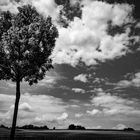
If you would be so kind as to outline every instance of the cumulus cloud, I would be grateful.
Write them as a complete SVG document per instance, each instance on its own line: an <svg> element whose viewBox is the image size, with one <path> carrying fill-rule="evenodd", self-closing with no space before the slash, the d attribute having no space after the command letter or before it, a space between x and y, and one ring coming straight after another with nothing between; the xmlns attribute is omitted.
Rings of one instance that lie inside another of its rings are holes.
<svg viewBox="0 0 140 140"><path fill-rule="evenodd" d="M106 82L106 85L113 85L114 87L114 89L119 89L131 87L139 88L140 86L140 72L136 72L138 73L131 74L127 74L126 73L125 78L127 78L127 81L126 79L120 80L120 81L116 83ZM129 79L128 77L129 75Z"/></svg>
<svg viewBox="0 0 140 140"><path fill-rule="evenodd" d="M8 10L12 12L13 13L17 13L18 12L17 7L20 6L19 4L14 1L8 0L1 0L0 3L0 11L7 11Z"/></svg>
<svg viewBox="0 0 140 140"><path fill-rule="evenodd" d="M44 15L45 17L50 16L54 19L56 19L58 16L59 12L61 8L60 6L57 6L55 2L53 1L55 0L29 0L31 1L25 0L21 0L18 2L17 2L14 0L10 1L12 0L1 0L0 3L0 8L2 11L6 11L8 10L14 13L17 13L18 12L17 7L24 5L30 4L34 6L40 14Z"/></svg>
<svg viewBox="0 0 140 140"><path fill-rule="evenodd" d="M77 118L79 118L83 116L83 113L76 113L75 116Z"/></svg>
<svg viewBox="0 0 140 140"><path fill-rule="evenodd" d="M87 110L86 112L91 115L95 115L100 113L100 110L96 109L94 109L91 111Z"/></svg>
<svg viewBox="0 0 140 140"><path fill-rule="evenodd" d="M113 4L115 5L108 4L104 2L94 1L90 1L90 4L85 4L83 8L82 9L83 14L82 15L82 19L76 18L74 20L67 29L63 28L58 28L59 32L59 38L57 39L56 46L53 53L52 58L53 56L54 63L61 64L69 64L75 67L77 65L81 62L88 66L92 65L96 65L99 61L104 62L107 60L112 60L116 58L120 57L124 55L129 51L127 46L129 43L129 39L130 28L128 27L126 28L124 33L118 34L112 36L107 33L108 26L108 22L110 21L112 22L112 26L121 26L124 24L133 22L132 18L129 16L132 12L132 8L133 9L130 5L126 4Z"/></svg>
<svg viewBox="0 0 140 140"><path fill-rule="evenodd" d="M98 93L103 92L103 89L101 88L93 88L95 89L90 91L93 92Z"/></svg>
<svg viewBox="0 0 140 140"><path fill-rule="evenodd" d="M46 75L43 80L39 81L37 85L35 86L44 86L49 88L53 88L55 84L57 84L58 81L64 79L65 79L65 77L61 75L60 75L56 72L55 71L51 71L51 72L46 73Z"/></svg>
<svg viewBox="0 0 140 140"><path fill-rule="evenodd" d="M69 106L69 107L74 108L79 108L81 106L74 104L70 105Z"/></svg>
<svg viewBox="0 0 140 140"><path fill-rule="evenodd" d="M20 105L19 103L18 121L18 125L33 124L38 123L38 125L45 124L47 125L47 122L56 121L57 121L59 117L61 120L67 118L67 114L63 112L65 112L67 106L64 103L61 99L53 97L54 96L44 95L31 95L27 93L21 96ZM15 96L13 95L8 95L0 94L0 107L1 105L0 114L0 123L7 124L5 125L9 125L11 124L13 112Z"/></svg>
<svg viewBox="0 0 140 140"><path fill-rule="evenodd" d="M107 81L106 77L105 79L103 78L101 78L95 77L93 81L93 84L100 84L108 82Z"/></svg>
<svg viewBox="0 0 140 140"><path fill-rule="evenodd" d="M27 112L28 112L32 111L32 107L27 103L25 102L19 105L19 110L23 110Z"/></svg>
<svg viewBox="0 0 140 140"><path fill-rule="evenodd" d="M110 93L100 92L95 96L93 96L91 101L94 107L98 108L102 108L100 110L100 112L104 114L107 115L114 115L118 114L129 115L135 115L140 116L140 110L138 108L138 104L139 104L137 100L138 99L131 99L131 100L123 98L119 96L115 95L111 95ZM99 112L99 111L95 110L95 112L93 109L93 113Z"/></svg>
<svg viewBox="0 0 140 140"><path fill-rule="evenodd" d="M52 87L55 83L56 85L57 77L53 76L48 76L46 75L44 79L40 81L39 80L38 86L49 86Z"/></svg>
<svg viewBox="0 0 140 140"><path fill-rule="evenodd" d="M9 0L1 0L0 3L0 5L6 5L11 1Z"/></svg>
<svg viewBox="0 0 140 140"><path fill-rule="evenodd" d="M85 92L85 90L80 88L72 88L72 92L73 91L76 93L80 93L84 94Z"/></svg>
<svg viewBox="0 0 140 140"><path fill-rule="evenodd" d="M88 82L88 78L87 80L88 76L87 74L80 74L74 77L75 82L76 81L80 81L84 83Z"/></svg>
<svg viewBox="0 0 140 140"><path fill-rule="evenodd" d="M16 84L14 82L8 81L7 80L6 85L11 88L15 88L16 86Z"/></svg>
<svg viewBox="0 0 140 140"><path fill-rule="evenodd" d="M125 128L127 128L127 126L123 124L119 124L117 125L111 129L123 130Z"/></svg>
<svg viewBox="0 0 140 140"><path fill-rule="evenodd" d="M140 72L136 73L135 73L133 77L129 80L122 80L115 84L115 83L113 84L117 87L115 88L125 88L130 87L130 86L139 88L140 86Z"/></svg>
<svg viewBox="0 0 140 140"><path fill-rule="evenodd" d="M54 19L56 19L59 13L59 9L60 11L61 7L57 6L55 2L53 1L55 0L32 0L32 5L35 6L38 11L42 14L46 16L50 15L48 16L50 16Z"/></svg>
<svg viewBox="0 0 140 140"><path fill-rule="evenodd" d="M64 113L56 119L60 120L64 120L68 118L68 115L65 111Z"/></svg>

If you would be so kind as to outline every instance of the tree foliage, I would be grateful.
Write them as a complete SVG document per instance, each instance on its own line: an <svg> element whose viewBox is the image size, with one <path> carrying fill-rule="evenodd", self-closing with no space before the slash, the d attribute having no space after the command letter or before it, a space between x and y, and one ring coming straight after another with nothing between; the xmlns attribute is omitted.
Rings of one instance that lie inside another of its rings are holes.
<svg viewBox="0 0 140 140"><path fill-rule="evenodd" d="M70 124L68 128L70 130L85 130L85 127L84 127L80 125L78 125Z"/></svg>
<svg viewBox="0 0 140 140"><path fill-rule="evenodd" d="M36 9L29 5L27 6L19 7L18 9L19 13L17 15L13 15L9 12L6 12L2 13L0 21L0 79L4 79L8 80L10 79L15 82L17 79L21 81L23 80L28 81L31 86L33 83L37 83L39 79L40 80L44 78L45 74L45 72L52 68L52 61L49 57L55 45L55 41L58 36L58 32L55 26L52 24L51 17L46 18L46 19L42 16L40 16Z"/></svg>

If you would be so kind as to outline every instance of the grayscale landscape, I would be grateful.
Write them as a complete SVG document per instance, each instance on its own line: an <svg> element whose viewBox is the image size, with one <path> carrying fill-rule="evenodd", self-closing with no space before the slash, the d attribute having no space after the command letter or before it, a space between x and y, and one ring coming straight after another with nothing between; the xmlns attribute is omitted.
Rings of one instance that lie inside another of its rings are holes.
<svg viewBox="0 0 140 140"><path fill-rule="evenodd" d="M140 0L0 0L0 140L140 140Z"/></svg>

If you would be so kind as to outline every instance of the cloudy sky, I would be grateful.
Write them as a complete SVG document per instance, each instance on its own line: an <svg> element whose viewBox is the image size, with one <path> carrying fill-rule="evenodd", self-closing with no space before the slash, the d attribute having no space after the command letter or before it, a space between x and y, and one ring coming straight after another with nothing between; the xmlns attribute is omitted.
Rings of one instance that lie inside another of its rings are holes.
<svg viewBox="0 0 140 140"><path fill-rule="evenodd" d="M55 48L51 57L53 58L54 69L46 73L46 77L36 85L30 86L23 81L21 89L22 94L19 107L19 111L17 124L20 126L27 124L42 125L46 125L51 128L55 126L57 128L66 128L72 123L84 126L87 128L109 128L122 129L125 127L132 127L136 129L140 129L140 120L139 122L140 114L140 48L139 44L140 38L140 24L135 5L131 5L128 3L122 3L120 4L116 3L108 4L110 3L94 0L81 0L82 8L82 18L75 17L73 21L70 22L67 28L60 26L57 22L56 23L60 9L64 6L58 5L52 0L30 0L31 4L36 7L39 13L45 16L50 15L53 19L54 23L57 27L59 32L59 38L57 39ZM15 84L10 81L0 81L0 124L11 125L15 96ZM17 11L17 6L27 4L28 0L22 0L21 2L12 0L0 0L0 11L4 11L9 10L15 14Z"/></svg>

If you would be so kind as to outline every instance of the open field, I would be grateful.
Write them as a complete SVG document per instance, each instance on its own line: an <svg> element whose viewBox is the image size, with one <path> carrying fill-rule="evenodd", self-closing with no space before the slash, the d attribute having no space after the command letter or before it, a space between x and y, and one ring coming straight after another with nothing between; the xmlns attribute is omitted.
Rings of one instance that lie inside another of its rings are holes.
<svg viewBox="0 0 140 140"><path fill-rule="evenodd" d="M41 131L35 130L17 130L16 133L16 140L140 140L140 131L124 132L126 131L108 131L90 130L55 130L45 130ZM9 140L9 130L4 129L0 129L0 140Z"/></svg>

